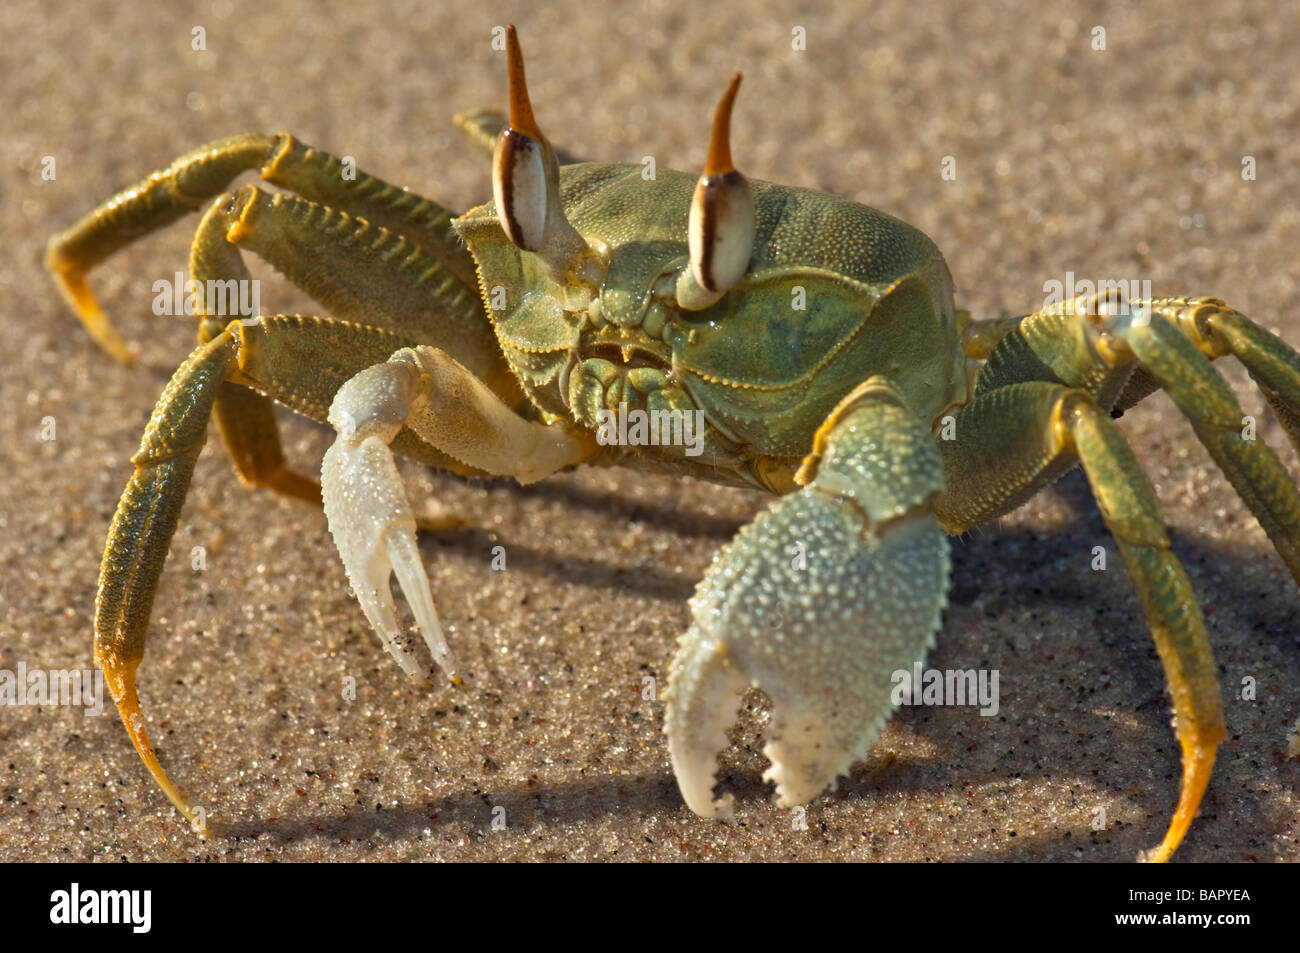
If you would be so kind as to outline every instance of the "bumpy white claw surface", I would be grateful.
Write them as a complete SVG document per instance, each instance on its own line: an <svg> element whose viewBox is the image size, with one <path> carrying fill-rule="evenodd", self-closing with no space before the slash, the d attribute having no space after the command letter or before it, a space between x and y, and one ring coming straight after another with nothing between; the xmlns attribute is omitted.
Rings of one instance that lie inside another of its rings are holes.
<svg viewBox="0 0 1300 953"><path fill-rule="evenodd" d="M772 701L772 714L764 752L772 764L764 777L776 783L778 803L786 807L809 802L864 756L894 706L895 672L908 672L932 645L945 606L950 567L947 542L933 515L932 500L943 488L942 463L930 433L883 378L871 378L840 402L815 439L815 454L805 462L812 482L764 511L718 554L690 603L694 621L681 640L667 690L666 728L673 765L689 807L706 816L718 811L711 798L718 752L726 745L725 727L733 720L739 696L749 685L762 689Z"/></svg>
<svg viewBox="0 0 1300 953"><path fill-rule="evenodd" d="M668 736L670 756L683 798L692 811L703 817L716 817L721 806L713 797L717 753L727 746L726 730L735 720L743 694L750 686L750 680L731 663L719 639L702 632L698 624L692 624L680 641L681 648L674 662L668 695L669 701L665 730Z"/></svg>
<svg viewBox="0 0 1300 953"><path fill-rule="evenodd" d="M368 369L347 382L334 398L329 417L339 436L324 456L321 485L327 520L353 589L365 615L393 657L407 674L417 678L422 674L413 649L398 620L390 586L390 576L395 573L434 661L450 672L453 668L416 542L416 524L388 443L396 436L414 400L420 373L411 364L398 361Z"/></svg>
<svg viewBox="0 0 1300 953"><path fill-rule="evenodd" d="M940 624L949 572L948 543L929 513L903 516L864 536L864 512L848 501L808 488L781 501L761 515L720 552L691 602L694 622L682 638L667 692L666 728L673 766L686 803L698 814L712 817L718 810L712 796L719 751L727 745L725 730L734 720L741 694L752 685L764 690L773 704L765 754L772 763L764 778L776 783L778 802L783 808L811 801L865 755L892 709L893 673L923 659Z"/></svg>

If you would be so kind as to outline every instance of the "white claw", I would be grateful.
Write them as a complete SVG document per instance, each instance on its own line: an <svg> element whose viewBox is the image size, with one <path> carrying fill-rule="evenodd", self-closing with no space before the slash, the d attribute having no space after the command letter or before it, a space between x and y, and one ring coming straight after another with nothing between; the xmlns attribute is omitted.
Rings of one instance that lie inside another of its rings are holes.
<svg viewBox="0 0 1300 953"><path fill-rule="evenodd" d="M948 575L947 542L929 514L899 521L878 536L865 533L860 509L821 492L807 490L788 496L763 513L720 553L692 599L693 624L682 638L669 681L665 724L673 767L686 804L701 816L716 816L720 806L712 797L718 754L727 744L725 729L734 721L740 697L751 685L762 689L772 701L772 713L764 753L772 765L763 777L776 783L777 803L784 808L809 802L864 757L892 708L893 673L923 658L939 625ZM806 567L789 557L795 543L809 554Z"/></svg>
<svg viewBox="0 0 1300 953"><path fill-rule="evenodd" d="M416 524L388 443L397 434L415 398L419 372L410 364L398 361L370 368L348 381L336 396L328 418L340 434L323 458L321 486L327 520L353 589L367 619L402 669L411 677L421 677L420 665L397 617L389 580L394 572L435 662L451 673L452 660L439 623L430 588L416 542Z"/></svg>
<svg viewBox="0 0 1300 953"><path fill-rule="evenodd" d="M745 691L750 687L749 679L730 663L718 640L705 636L694 623L681 640L681 651L675 662L664 731L668 735L670 756L684 801L693 812L703 817L716 817L720 812L728 813L727 806L715 800L712 791L716 781L717 755L727 744L726 729L734 722Z"/></svg>

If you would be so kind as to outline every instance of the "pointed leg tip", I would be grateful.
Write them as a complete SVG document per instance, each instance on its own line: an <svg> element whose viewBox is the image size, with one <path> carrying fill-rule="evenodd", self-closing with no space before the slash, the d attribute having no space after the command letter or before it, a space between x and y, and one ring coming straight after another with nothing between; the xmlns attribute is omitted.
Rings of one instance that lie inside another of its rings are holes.
<svg viewBox="0 0 1300 953"><path fill-rule="evenodd" d="M1166 848L1164 844L1146 851L1139 853L1137 860L1140 863L1164 863L1168 861L1172 853L1172 849Z"/></svg>
<svg viewBox="0 0 1300 953"><path fill-rule="evenodd" d="M1159 845L1139 856L1140 861L1150 863L1163 863L1169 860L1182 842L1198 812L1212 773L1217 751L1219 731L1215 726L1195 732L1182 740L1184 768L1179 802L1163 840ZM1212 743L1205 738L1216 738Z"/></svg>
<svg viewBox="0 0 1300 953"><path fill-rule="evenodd" d="M118 670L108 677L110 685L114 685L118 710L134 748L155 782L173 805L186 819L196 832L207 833L206 819L193 809L190 800L181 789L174 784L161 765L149 739L140 708L132 671Z"/></svg>
<svg viewBox="0 0 1300 953"><path fill-rule="evenodd" d="M95 296L82 272L50 266L51 273L63 296L94 341L107 353L116 360L129 367L137 364L140 351L139 344L128 345L121 337L99 305Z"/></svg>

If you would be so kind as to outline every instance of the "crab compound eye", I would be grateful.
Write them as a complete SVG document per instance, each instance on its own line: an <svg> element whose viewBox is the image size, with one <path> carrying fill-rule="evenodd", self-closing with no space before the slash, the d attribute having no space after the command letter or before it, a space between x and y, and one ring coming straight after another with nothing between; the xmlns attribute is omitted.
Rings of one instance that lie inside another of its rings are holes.
<svg viewBox="0 0 1300 953"><path fill-rule="evenodd" d="M559 163L552 148L536 123L526 88L523 60L515 28L512 24L506 29L509 72L510 121L497 138L493 163L493 191L499 221L509 240L519 249L533 253L554 280L562 284L598 285L604 269L600 256L590 247L565 216L560 193Z"/></svg>
<svg viewBox="0 0 1300 953"><path fill-rule="evenodd" d="M500 133L494 153L493 168L494 197L501 225L511 242L523 251L537 252L542 246L549 207L548 198L546 160L544 142L520 132L511 126Z"/></svg>
<svg viewBox="0 0 1300 953"><path fill-rule="evenodd" d="M725 292L737 283L747 269L752 251L754 232L754 217L752 195L748 182L742 174L734 170L722 175L701 177L695 191L689 218L689 242L692 272L698 284L709 292Z"/></svg>
<svg viewBox="0 0 1300 953"><path fill-rule="evenodd" d="M754 207L751 189L747 180L732 164L729 142L730 117L742 75L737 73L724 93L716 111L706 167L695 188L688 219L689 277L684 273L678 285L678 300L682 307L695 311L712 304L741 279L747 270L753 249L755 230Z"/></svg>
<svg viewBox="0 0 1300 953"><path fill-rule="evenodd" d="M508 73L510 108L510 123L501 131L494 150L493 169L494 197L502 227L513 244L526 251L535 252L542 247L550 205L550 165L556 162L547 142L536 122L527 90L521 49L514 26L510 25L507 31Z"/></svg>

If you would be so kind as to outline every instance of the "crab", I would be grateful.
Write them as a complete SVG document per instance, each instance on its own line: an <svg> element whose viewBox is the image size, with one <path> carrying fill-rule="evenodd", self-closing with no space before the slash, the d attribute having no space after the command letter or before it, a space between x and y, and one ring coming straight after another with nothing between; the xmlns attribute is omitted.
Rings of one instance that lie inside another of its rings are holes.
<svg viewBox="0 0 1300 953"><path fill-rule="evenodd" d="M1242 409L1210 362L1230 354L1246 366L1292 443L1300 450L1300 354L1216 298L1148 298L1124 303L1108 292L1054 303L1022 317L977 321L955 308L952 278L938 247L917 229L871 208L808 190L748 180L732 163L729 134L740 74L720 98L703 175L575 161L551 147L531 109L515 27L507 29L509 116L485 110L456 117L469 138L493 150L493 200L461 215L365 174L287 134L234 136L201 147L106 202L49 243L47 265L92 337L114 357L133 357L90 292L86 272L129 242L206 206L190 252L200 343L167 384L149 422L109 532L96 596L94 651L133 745L161 789L201 833L205 819L161 768L146 731L135 681L161 571L211 418L243 482L322 505L356 599L377 635L408 676L457 675L416 542L420 525L396 471L394 453L469 478L511 477L525 484L580 465L623 466L766 490L778 497L718 553L696 591L664 695L668 753L686 804L700 816L726 815L727 798L714 799L718 757L745 691L761 688L773 706L764 752L780 806L809 803L864 757L896 703L893 674L923 661L941 626L950 572L949 538L1009 512L1080 464L1139 597L1166 675L1183 762L1180 797L1164 838L1145 859L1168 860L1194 820L1225 733L1222 699L1200 605L1168 539L1150 482L1112 420L1159 388L1169 394L1300 581L1300 495L1273 451L1244 427ZM250 278L241 253L257 254L321 304L330 317L233 312L221 296ZM336 429L317 482L285 464L273 415L276 401ZM391 576L395 575L424 644L399 620ZM648 440L623 423L638 412L670 439ZM284 193L230 182L249 169Z"/></svg>

